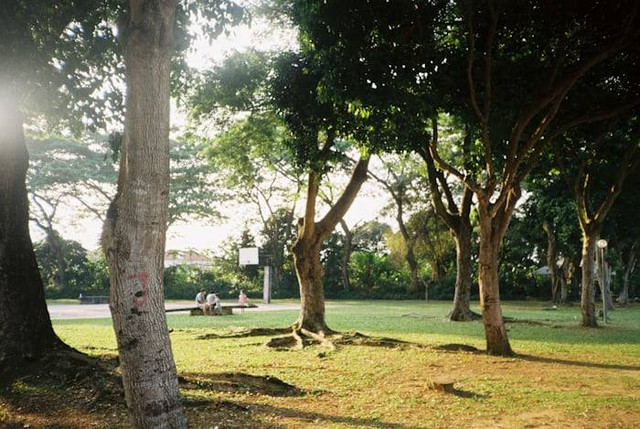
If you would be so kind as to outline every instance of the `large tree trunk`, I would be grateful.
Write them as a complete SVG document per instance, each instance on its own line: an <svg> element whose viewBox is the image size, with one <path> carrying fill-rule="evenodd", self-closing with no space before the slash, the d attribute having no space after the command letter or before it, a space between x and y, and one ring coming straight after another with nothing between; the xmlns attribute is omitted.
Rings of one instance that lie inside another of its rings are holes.
<svg viewBox="0 0 640 429"><path fill-rule="evenodd" d="M596 327L597 323L595 307L595 283L594 279L595 267L595 261L596 243L599 237L599 233L597 229L591 229L583 230L582 261L582 276L581 299L581 314L582 312L581 326L588 327Z"/></svg>
<svg viewBox="0 0 640 429"><path fill-rule="evenodd" d="M331 333L325 322L325 303L322 280L323 274L323 269L320 260L320 243L315 243L311 240L302 239L297 241L293 248L293 257L300 288L301 304L301 312L296 325L296 330L305 329L310 332L319 333Z"/></svg>
<svg viewBox="0 0 640 429"><path fill-rule="evenodd" d="M62 344L53 331L44 296L44 290L36 261L28 226L28 200L25 182L28 165L28 156L24 139L22 118L15 105L11 105L4 99L0 99L0 372L9 371L16 365L28 360L35 359Z"/></svg>
<svg viewBox="0 0 640 429"><path fill-rule="evenodd" d="M488 213L490 205L487 198L479 198L478 206L479 210L480 234L479 265L479 280L480 302L487 346L487 352L491 354L505 356L513 355L508 338L507 332L501 310L499 291L498 262L498 255L504 233L508 225L511 213L501 213L502 223Z"/></svg>
<svg viewBox="0 0 640 429"><path fill-rule="evenodd" d="M458 231L452 231L456 244L456 281L454 295L453 308L447 317L452 321L469 321L474 319L474 314L470 309L470 295L472 280L471 247L471 227L468 217L466 220L460 219Z"/></svg>
<svg viewBox="0 0 640 429"><path fill-rule="evenodd" d="M186 418L179 394L177 377L164 310L163 285L163 258L168 217L170 74L176 6L175 0L155 1L131 0L126 27L121 29L124 46L127 90L125 124L117 195L110 208L103 232L103 244L109 267L111 287L110 305L118 346L125 396L130 413L132 426L139 428L183 428L187 426Z"/></svg>
<svg viewBox="0 0 640 429"><path fill-rule="evenodd" d="M542 227L547 236L547 252L546 256L548 268L549 268L551 284L551 301L555 303L559 301L559 292L560 278L557 264L558 254L556 237L551 225L547 221L543 221Z"/></svg>
<svg viewBox="0 0 640 429"><path fill-rule="evenodd" d="M318 196L319 180L318 174L312 171L309 175L307 190L307 199L304 216L300 221L298 227L298 236L292 248L294 259L294 264L299 283L301 298L301 310L299 318L295 325L299 332L303 329L312 333L332 333L325 323L325 306L322 282L323 271L320 261L320 249L322 244L343 217L353 202L360 188L366 179L369 160L369 156L362 156L354 168L351 178L342 194L321 221L315 223L316 200Z"/></svg>

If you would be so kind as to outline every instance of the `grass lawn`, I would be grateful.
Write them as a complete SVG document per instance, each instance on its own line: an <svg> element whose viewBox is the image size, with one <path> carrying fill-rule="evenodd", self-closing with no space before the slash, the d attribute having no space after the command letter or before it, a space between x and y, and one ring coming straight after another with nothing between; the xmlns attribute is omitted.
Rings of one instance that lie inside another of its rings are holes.
<svg viewBox="0 0 640 429"><path fill-rule="evenodd" d="M453 323L443 319L450 308L450 302L382 301L334 301L327 305L327 325L338 331L356 331L375 337L390 337L417 344L394 348L357 345L340 346L334 351L323 350L320 346L280 351L264 346L269 337L218 338L199 339L202 335L214 333L220 335L246 328L281 328L289 325L297 318L297 311L258 312L219 317L168 316L174 354L192 427L318 427L341 428L497 427L640 427L640 305L614 310L610 324L594 329L578 328L579 306L546 311L547 303L509 302L503 304L503 314L515 319L508 324L511 343L518 356L514 358L493 357L480 353L438 350L433 346L456 343L484 349L484 334L481 322ZM90 355L111 356L117 353L110 319L53 321L55 330L66 343ZM275 377L299 389L301 393L291 396L280 396L249 386L245 388L226 383L231 377L228 372ZM113 412L75 413L68 423L108 427L128 427L123 406L114 404ZM443 393L429 389L429 380L444 375L455 382L455 392ZM18 411L0 402L0 423L3 416L14 416ZM56 424L41 417L35 424Z"/></svg>

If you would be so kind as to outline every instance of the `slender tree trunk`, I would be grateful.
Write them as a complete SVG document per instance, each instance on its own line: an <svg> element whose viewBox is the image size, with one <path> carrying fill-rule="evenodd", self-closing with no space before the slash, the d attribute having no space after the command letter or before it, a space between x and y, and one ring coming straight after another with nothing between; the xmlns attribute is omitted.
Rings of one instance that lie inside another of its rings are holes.
<svg viewBox="0 0 640 429"><path fill-rule="evenodd" d="M405 257L410 269L410 287L411 292L418 292L420 289L420 282L418 272L418 264L414 252L412 243L407 243L407 251Z"/></svg>
<svg viewBox="0 0 640 429"><path fill-rule="evenodd" d="M600 295L604 297L603 301L606 308L606 313L608 314L614 310L614 304L611 291L611 276L610 267L607 261L603 258L602 264L602 268L603 272L599 277L598 282L601 293Z"/></svg>
<svg viewBox="0 0 640 429"><path fill-rule="evenodd" d="M501 310L499 291L498 262L498 256L503 234L500 230L506 231L506 225L493 225L496 220L489 215L489 205L487 200L479 198L480 245L479 254L479 280L480 302L488 352L490 354L506 356L513 355L508 338L507 332Z"/></svg>
<svg viewBox="0 0 640 429"><path fill-rule="evenodd" d="M344 290L351 290L349 272L349 264L352 251L352 246L353 234L344 220L343 218L339 221L345 235L343 254L342 267L341 265L342 281Z"/></svg>
<svg viewBox="0 0 640 429"><path fill-rule="evenodd" d="M397 208L396 219L398 223L400 231L404 239L407 250L405 254L405 260L406 260L410 270L410 291L414 293L420 291L420 282L418 272L418 264L415 256L414 247L414 241L405 224L403 215L404 211L404 206L402 198L398 195L394 195L394 200L395 198ZM433 273L436 278L438 273Z"/></svg>
<svg viewBox="0 0 640 429"><path fill-rule="evenodd" d="M556 237L551 225L547 221L543 221L542 227L547 236L547 252L546 256L548 268L549 268L551 284L551 301L555 303L559 301L559 286L560 282L559 275L559 271L557 265L558 254Z"/></svg>
<svg viewBox="0 0 640 429"><path fill-rule="evenodd" d="M595 261L596 243L599 237L599 233L597 229L583 229L582 262L582 276L581 299L581 314L582 312L581 326L588 327L596 327L597 323L595 307L595 283L594 279L595 269Z"/></svg>
<svg viewBox="0 0 640 429"><path fill-rule="evenodd" d="M320 244L312 242L315 240L307 240L303 239L296 242L293 249L294 262L299 283L301 299L301 312L296 325L297 330L304 329L316 333L328 333L332 332L327 326L325 322L325 303L322 279L323 275L323 269L320 260Z"/></svg>
<svg viewBox="0 0 640 429"><path fill-rule="evenodd" d="M66 288L66 277L67 265L60 237L49 227L46 232L46 239L49 244L51 250L54 254L57 265L57 272L54 278L54 282L59 292L63 292Z"/></svg>
<svg viewBox="0 0 640 429"><path fill-rule="evenodd" d="M640 247L640 238L634 242L634 243L629 251L625 265L622 281L622 288L618 296L617 300L620 305L627 305L629 297L629 284L631 275L635 270L637 254L638 247Z"/></svg>
<svg viewBox="0 0 640 429"><path fill-rule="evenodd" d="M468 321L473 320L474 314L470 309L470 295L472 280L471 247L471 226L469 220L465 222L462 218L457 232L452 231L456 244L456 281L454 295L453 308L447 317L452 321Z"/></svg>
<svg viewBox="0 0 640 429"><path fill-rule="evenodd" d="M178 383L164 309L163 284L163 259L168 218L169 168L169 119L170 75L176 5L175 0L153 1L131 0L126 27L120 29L123 38L127 88L125 124L117 195L110 208L103 232L103 244L109 267L111 287L110 305L118 346L125 395L133 426L137 428L185 428L187 423L178 388Z"/></svg>
<svg viewBox="0 0 640 429"><path fill-rule="evenodd" d="M572 277L571 269L572 270L570 259L565 257L561 267L560 268L559 277L560 285L560 292L559 303L566 303L568 299L568 287L571 281Z"/></svg>
<svg viewBox="0 0 640 429"><path fill-rule="evenodd" d="M28 200L25 182L28 165L28 156L24 139L22 118L15 105L8 103L6 99L0 99L0 372L8 371L27 360L36 359L62 344L53 331L44 296L44 291L33 248L28 226Z"/></svg>

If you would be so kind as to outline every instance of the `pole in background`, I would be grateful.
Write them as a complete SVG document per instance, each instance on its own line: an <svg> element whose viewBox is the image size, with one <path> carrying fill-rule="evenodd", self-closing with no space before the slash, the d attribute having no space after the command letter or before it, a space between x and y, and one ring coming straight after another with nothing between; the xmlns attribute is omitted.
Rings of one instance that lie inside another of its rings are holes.
<svg viewBox="0 0 640 429"><path fill-rule="evenodd" d="M605 239L601 239L596 242L598 248L597 255L598 276L598 280L600 284L602 298L603 308L603 321L606 325L608 319L607 308L607 295L606 272L606 262L604 257L604 253L608 243Z"/></svg>

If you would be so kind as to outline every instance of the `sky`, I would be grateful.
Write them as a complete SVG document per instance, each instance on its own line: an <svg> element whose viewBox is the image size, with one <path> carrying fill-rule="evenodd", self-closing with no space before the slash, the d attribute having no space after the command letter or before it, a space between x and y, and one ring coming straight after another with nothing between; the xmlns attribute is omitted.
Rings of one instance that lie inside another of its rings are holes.
<svg viewBox="0 0 640 429"><path fill-rule="evenodd" d="M220 62L233 51L244 51L250 48L261 50L276 50L295 49L296 43L295 31L284 28L269 28L264 22L254 21L251 26L238 26L227 35L222 35L211 44L203 36L196 40L187 58L189 65L199 70L204 70ZM234 201L222 202L222 214L233 220L215 222L195 220L172 225L167 232L167 249L185 250L190 249L215 251L222 242L230 237L238 236L246 225L255 236L259 230L258 215L255 206L242 206ZM86 249L93 250L99 247L99 239L102 229L102 222L97 219L78 219L73 208L69 207L61 211L56 227L65 238L80 242ZM387 199L376 186L369 181L364 186L344 220L352 227L361 222L376 219L393 223L388 219L381 218L380 211ZM172 137L176 137L186 124L186 114L172 102ZM41 240L45 237L38 228L32 225L31 230L33 242ZM318 218L323 214L320 210Z"/></svg>

